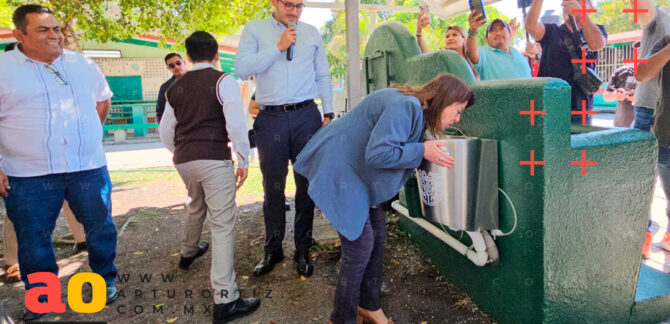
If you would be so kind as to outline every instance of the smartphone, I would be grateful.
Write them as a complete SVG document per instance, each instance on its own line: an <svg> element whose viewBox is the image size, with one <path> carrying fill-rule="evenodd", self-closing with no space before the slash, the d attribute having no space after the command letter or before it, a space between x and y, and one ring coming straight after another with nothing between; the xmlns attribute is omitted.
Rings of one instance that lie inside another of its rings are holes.
<svg viewBox="0 0 670 324"><path fill-rule="evenodd" d="M480 14L483 16L478 20L487 20L487 17L483 2L483 0L468 0L469 6L471 11L473 11L475 16L476 16Z"/></svg>
<svg viewBox="0 0 670 324"><path fill-rule="evenodd" d="M429 25L433 24L432 23L432 20L429 9L428 5L422 2L419 6L420 13L428 17L429 19Z"/></svg>

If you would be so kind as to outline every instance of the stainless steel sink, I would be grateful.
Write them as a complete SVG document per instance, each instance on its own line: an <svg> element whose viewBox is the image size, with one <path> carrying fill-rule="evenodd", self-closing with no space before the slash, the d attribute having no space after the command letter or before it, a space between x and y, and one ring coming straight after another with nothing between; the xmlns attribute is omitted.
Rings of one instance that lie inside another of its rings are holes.
<svg viewBox="0 0 670 324"><path fill-rule="evenodd" d="M451 136L439 139L447 144L447 151L455 160L455 165L451 168L442 167L425 160L417 170L417 175L423 216L429 220L448 226L451 230L479 231L495 229L499 228L498 201L498 165L497 140L483 139L473 137Z"/></svg>

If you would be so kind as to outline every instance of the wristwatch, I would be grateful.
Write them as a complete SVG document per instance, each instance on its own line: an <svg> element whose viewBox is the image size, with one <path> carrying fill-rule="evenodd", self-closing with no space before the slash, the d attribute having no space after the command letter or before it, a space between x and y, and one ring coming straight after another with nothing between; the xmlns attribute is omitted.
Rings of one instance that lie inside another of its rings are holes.
<svg viewBox="0 0 670 324"><path fill-rule="evenodd" d="M324 118L328 118L332 120L333 120L335 116L334 113L330 112L332 113L324 113L323 116Z"/></svg>

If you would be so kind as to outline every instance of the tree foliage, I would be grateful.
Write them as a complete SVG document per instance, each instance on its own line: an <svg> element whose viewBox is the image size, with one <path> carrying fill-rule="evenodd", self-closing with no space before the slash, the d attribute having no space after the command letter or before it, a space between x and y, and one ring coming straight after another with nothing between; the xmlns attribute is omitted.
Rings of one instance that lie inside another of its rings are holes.
<svg viewBox="0 0 670 324"><path fill-rule="evenodd" d="M8 4L7 4L5 0L0 0L0 27L10 27L12 24L11 19L12 11Z"/></svg>
<svg viewBox="0 0 670 324"><path fill-rule="evenodd" d="M175 39L179 43L195 30L204 30L218 36L233 34L243 25L250 20L266 17L271 10L270 1L235 0L85 0L0 0L0 17L5 12L10 12L17 6L27 3L39 3L52 9L61 22L73 26L78 38L102 42L133 37L139 34L153 34L168 39ZM0 25L8 23L5 21L0 21Z"/></svg>
<svg viewBox="0 0 670 324"><path fill-rule="evenodd" d="M630 9L631 7L630 1L620 0L600 0L597 4L598 11L590 16L594 22L604 25L609 35L612 34L640 29L640 26L633 23L633 13L623 13L623 9ZM666 8L670 6L670 0L656 0L652 2L662 8Z"/></svg>

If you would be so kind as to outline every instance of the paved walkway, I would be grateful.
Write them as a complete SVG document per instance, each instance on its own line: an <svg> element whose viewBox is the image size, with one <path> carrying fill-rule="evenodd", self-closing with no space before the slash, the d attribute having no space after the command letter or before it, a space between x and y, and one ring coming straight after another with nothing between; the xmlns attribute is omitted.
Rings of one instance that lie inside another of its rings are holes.
<svg viewBox="0 0 670 324"><path fill-rule="evenodd" d="M155 141L132 144L113 144L104 146L108 163L109 170L134 169L157 167L169 167L173 166L172 159L172 154L165 148L161 142L156 139Z"/></svg>

